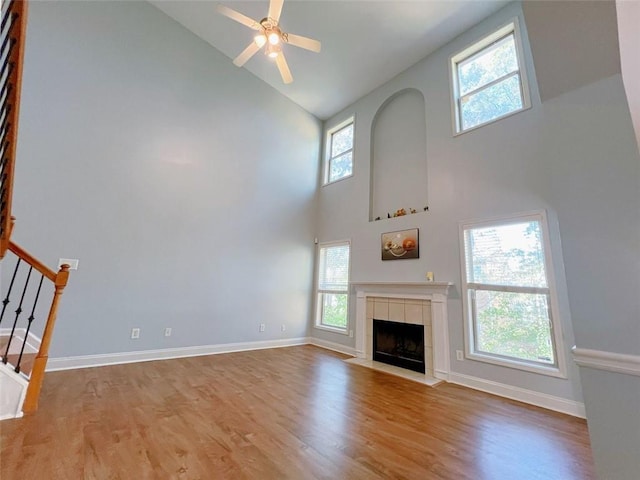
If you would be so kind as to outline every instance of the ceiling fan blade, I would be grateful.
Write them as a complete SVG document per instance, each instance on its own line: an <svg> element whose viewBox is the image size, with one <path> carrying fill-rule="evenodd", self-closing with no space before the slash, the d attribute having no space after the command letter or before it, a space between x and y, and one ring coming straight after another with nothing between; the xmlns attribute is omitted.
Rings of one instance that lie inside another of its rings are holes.
<svg viewBox="0 0 640 480"><path fill-rule="evenodd" d="M279 22L284 0L270 0L269 8L268 13L268 17L272 19L276 22Z"/></svg>
<svg viewBox="0 0 640 480"><path fill-rule="evenodd" d="M223 5L217 5L217 11L221 14L238 22L254 30L260 30L261 26L258 22L248 17L243 14Z"/></svg>
<svg viewBox="0 0 640 480"><path fill-rule="evenodd" d="M236 66L241 67L253 56L261 49L255 42L251 42L244 51L237 56L233 61Z"/></svg>
<svg viewBox="0 0 640 480"><path fill-rule="evenodd" d="M276 63L281 75L282 79L285 84L288 84L294 81L285 58L282 52L276 57Z"/></svg>
<svg viewBox="0 0 640 480"><path fill-rule="evenodd" d="M319 41L306 37L293 34L287 34L283 36L286 42L294 46L302 48L318 53L321 51L321 44Z"/></svg>

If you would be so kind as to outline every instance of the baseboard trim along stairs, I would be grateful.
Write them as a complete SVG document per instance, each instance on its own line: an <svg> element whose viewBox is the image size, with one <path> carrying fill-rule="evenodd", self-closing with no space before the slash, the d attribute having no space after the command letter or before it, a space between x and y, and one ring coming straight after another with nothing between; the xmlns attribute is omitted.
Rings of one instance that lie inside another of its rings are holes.
<svg viewBox="0 0 640 480"><path fill-rule="evenodd" d="M4 420L14 418L19 418L23 415L22 410L28 386L28 381L22 374L16 374L12 367L0 362L0 420Z"/></svg>
<svg viewBox="0 0 640 480"><path fill-rule="evenodd" d="M31 333L26 335L26 328L16 328L13 333L13 339L9 351L9 364L0 363L0 420L23 417L22 409L28 386L28 381L26 374L30 373L32 363L33 359L37 353L40 345L40 339ZM7 342L11 334L11 329L7 328L0 328L0 352L4 355ZM22 373L16 373L12 364L16 361L23 343L25 335L27 339L24 350L21 364L23 368Z"/></svg>

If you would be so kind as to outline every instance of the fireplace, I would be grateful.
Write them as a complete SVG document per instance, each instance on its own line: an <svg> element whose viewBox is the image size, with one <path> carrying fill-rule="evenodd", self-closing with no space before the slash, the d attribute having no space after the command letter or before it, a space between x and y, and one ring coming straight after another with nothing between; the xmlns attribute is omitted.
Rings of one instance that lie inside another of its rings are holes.
<svg viewBox="0 0 640 480"><path fill-rule="evenodd" d="M356 317L355 340L356 358L348 361L371 368L378 369L430 385L436 385L439 381L449 379L449 346L447 318L447 295L452 283L444 282L355 282L351 283L356 293ZM424 326L424 356L425 368L424 373L415 372L404 368L399 368L373 360L373 318L379 320Z"/></svg>
<svg viewBox="0 0 640 480"><path fill-rule="evenodd" d="M408 369L421 373L425 373L424 325L418 325L373 319L373 360Z"/></svg>

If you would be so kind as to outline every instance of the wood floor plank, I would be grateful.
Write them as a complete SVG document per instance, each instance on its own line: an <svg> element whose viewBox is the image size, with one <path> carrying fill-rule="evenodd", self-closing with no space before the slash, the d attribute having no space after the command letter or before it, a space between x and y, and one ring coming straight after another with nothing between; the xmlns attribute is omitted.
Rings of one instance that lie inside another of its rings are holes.
<svg viewBox="0 0 640 480"><path fill-rule="evenodd" d="M261 479L312 479L555 480L591 480L595 477L585 421L454 385L433 388L344 362L345 356L310 346L295 347L49 373L45 379L39 412L32 416L0 423L0 479L11 480L46 478L51 480L100 479Z"/></svg>

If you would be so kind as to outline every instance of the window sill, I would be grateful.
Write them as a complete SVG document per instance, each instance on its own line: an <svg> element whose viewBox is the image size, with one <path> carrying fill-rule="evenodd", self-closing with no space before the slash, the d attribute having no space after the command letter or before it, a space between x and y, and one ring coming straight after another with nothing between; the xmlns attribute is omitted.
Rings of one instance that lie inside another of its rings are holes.
<svg viewBox="0 0 640 480"><path fill-rule="evenodd" d="M525 103L523 108L510 112L495 118L488 121L463 130L457 131L455 126L453 136L454 138L465 134L466 133L475 131L481 128L518 114L526 111L532 108L531 103Z"/></svg>
<svg viewBox="0 0 640 480"><path fill-rule="evenodd" d="M347 328L332 327L323 325L316 324L314 327L315 329L327 331L334 333L345 335L348 335L349 333Z"/></svg>
<svg viewBox="0 0 640 480"><path fill-rule="evenodd" d="M352 178L354 176L352 172L350 175L348 175L344 176L332 181L328 182L322 184L322 187L324 187L338 183L344 180Z"/></svg>
<svg viewBox="0 0 640 480"><path fill-rule="evenodd" d="M512 360L501 358L486 354L478 353L470 353L468 351L466 357L471 360L497 365L523 371L554 377L563 379L567 379L566 369L562 365L558 367L552 366L533 365L524 361Z"/></svg>

